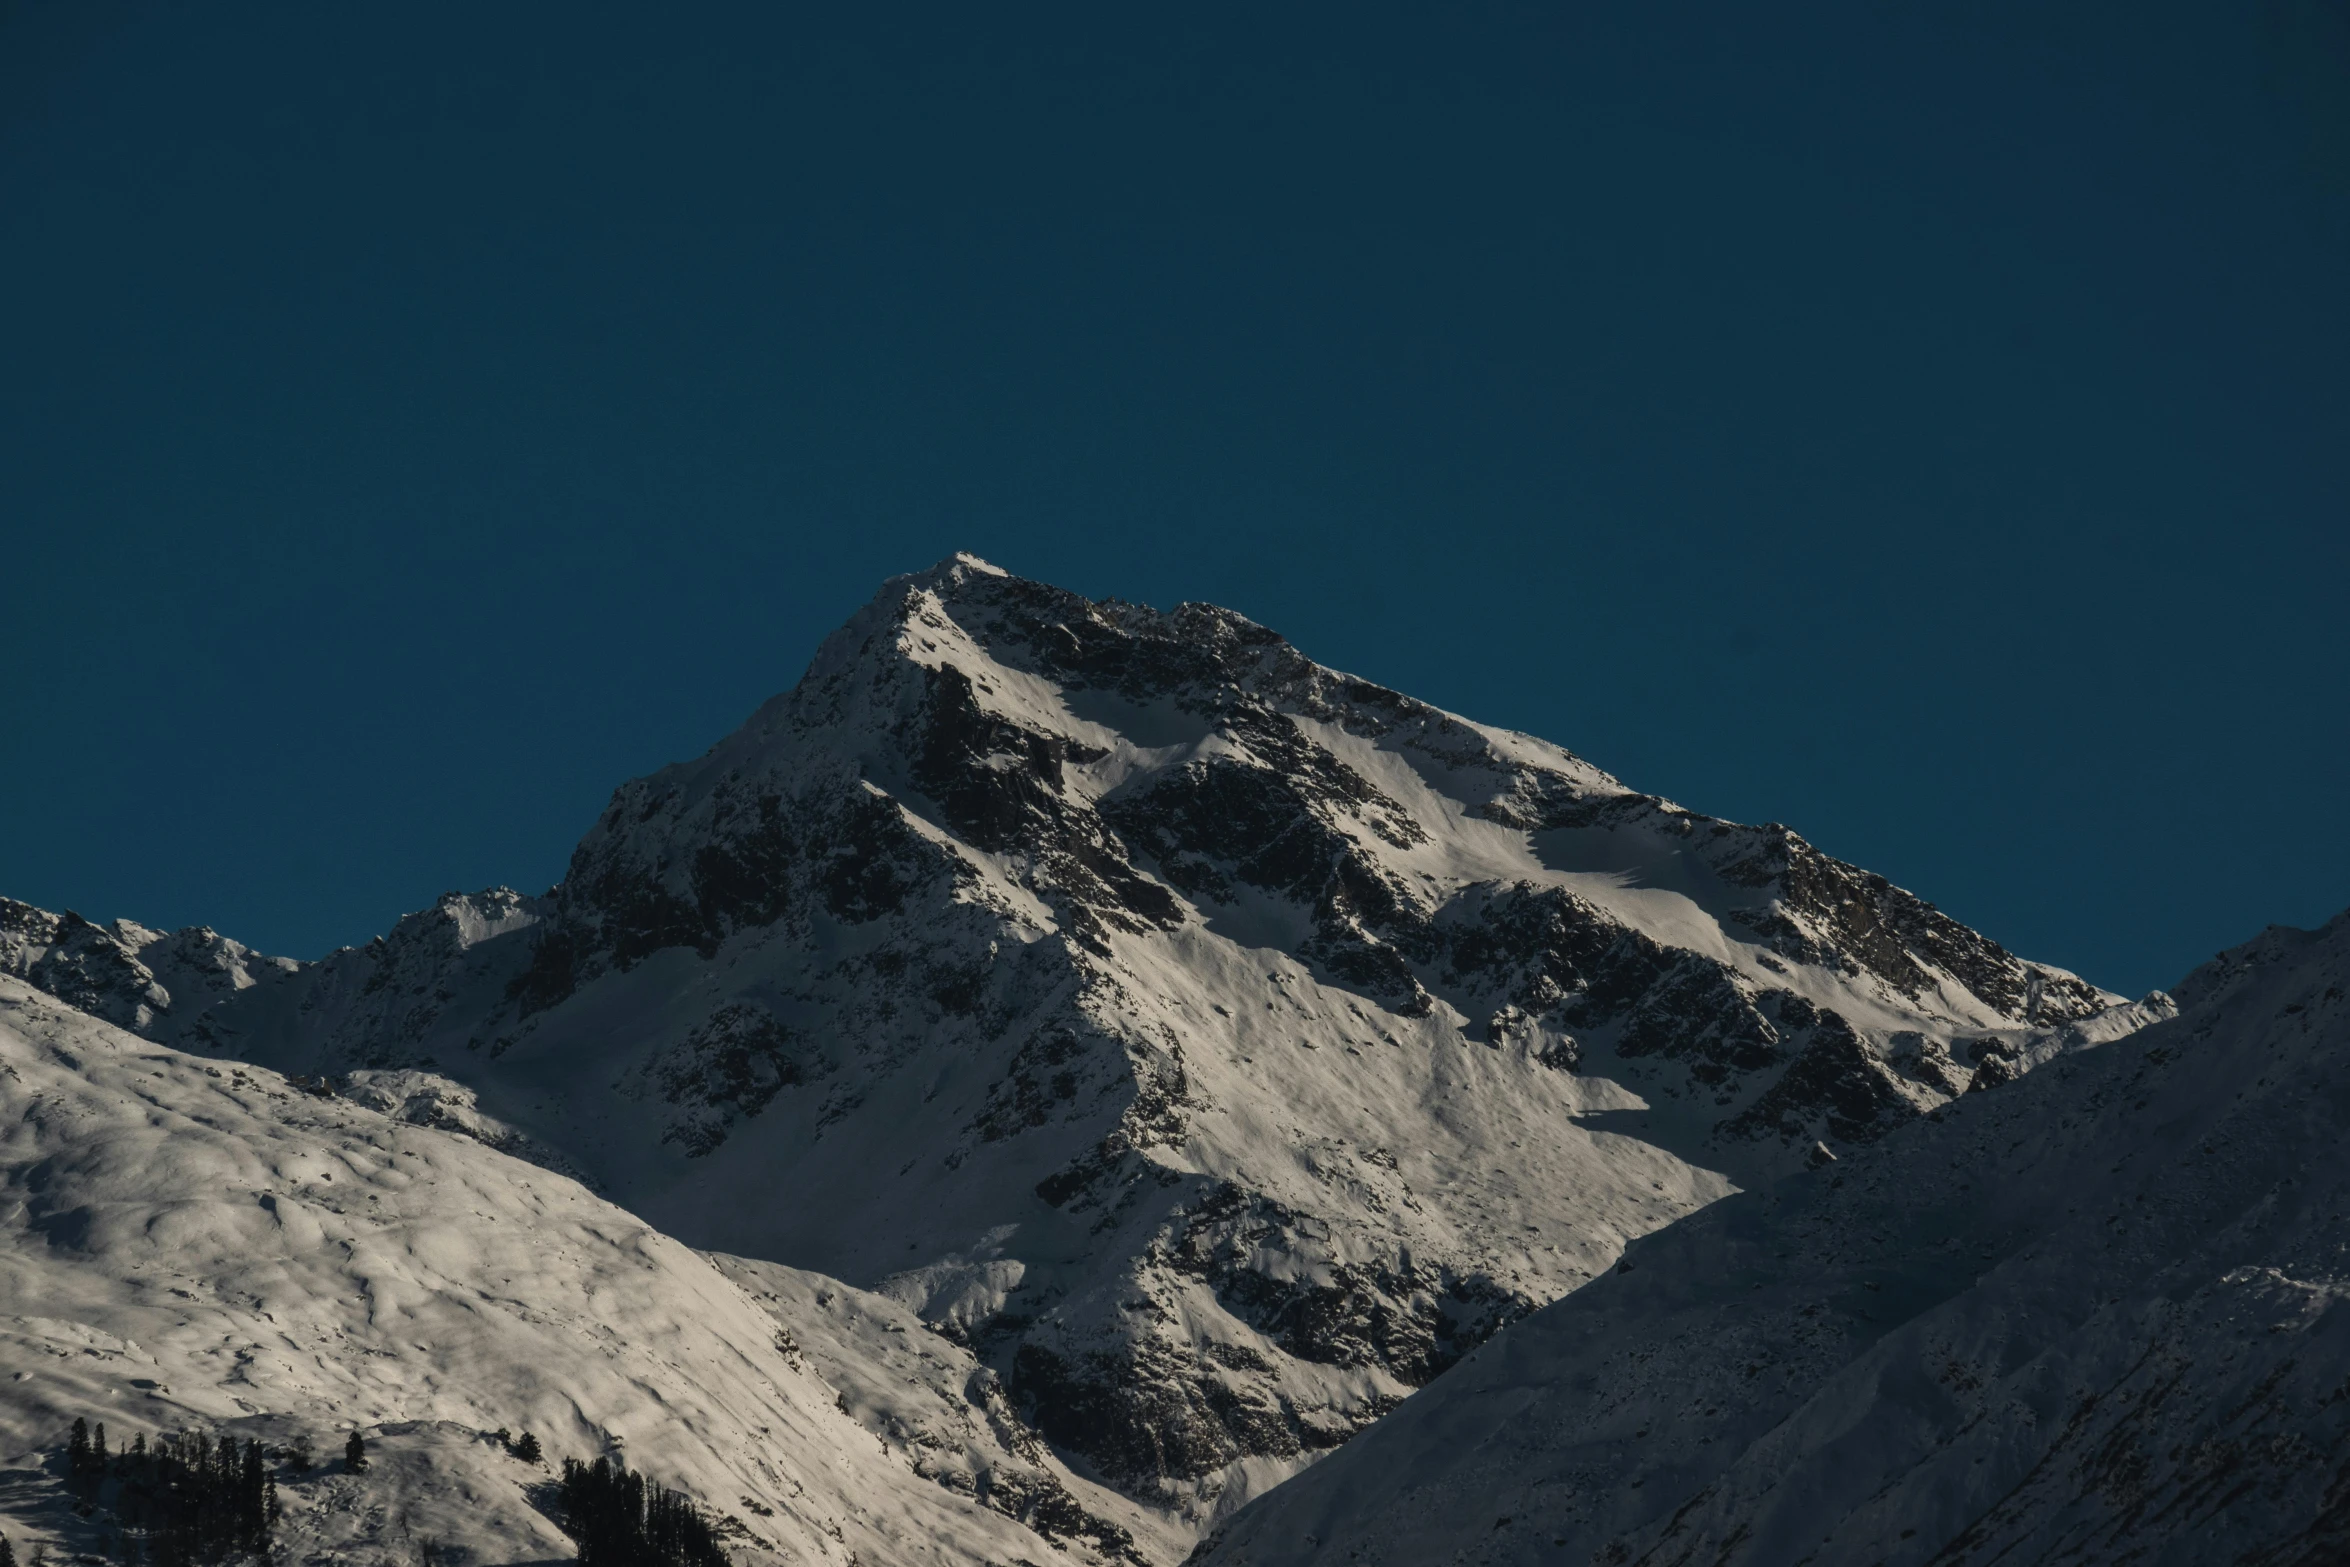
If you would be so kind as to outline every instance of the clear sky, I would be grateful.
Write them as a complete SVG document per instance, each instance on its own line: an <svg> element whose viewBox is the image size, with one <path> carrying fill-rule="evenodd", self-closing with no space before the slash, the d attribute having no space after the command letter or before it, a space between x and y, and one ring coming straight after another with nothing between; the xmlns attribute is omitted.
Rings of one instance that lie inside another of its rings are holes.
<svg viewBox="0 0 2350 1567"><path fill-rule="evenodd" d="M2339 0L2220 4L1296 6L181 5L19 0L0 27L0 892L94 916L215 925L267 949L314 957L456 887L547 886L618 781L705 748L777 689L882 579L962 548L1088 594L1231 604L1330 664L1570 746L1640 787L1739 820L1780 819L2027 953L2136 993L2272 922L2318 922L2350 898L2350 10Z"/></svg>

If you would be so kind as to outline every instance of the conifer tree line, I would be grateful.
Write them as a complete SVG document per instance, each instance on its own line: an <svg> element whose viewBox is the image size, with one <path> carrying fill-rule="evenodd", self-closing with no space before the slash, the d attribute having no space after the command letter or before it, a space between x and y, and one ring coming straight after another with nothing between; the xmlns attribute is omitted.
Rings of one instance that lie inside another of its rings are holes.
<svg viewBox="0 0 2350 1567"><path fill-rule="evenodd" d="M78 1510L86 1517L103 1508L111 1513L110 1552L130 1567L208 1567L239 1555L269 1555L280 1509L274 1476L267 1470L262 1443L223 1437L216 1441L202 1431L158 1437L151 1446L143 1434L120 1452L109 1454L104 1426L76 1419L67 1446L67 1483Z"/></svg>
<svg viewBox="0 0 2350 1567"><path fill-rule="evenodd" d="M682 1495L600 1457L591 1465L566 1458L561 1469L560 1496L565 1531L577 1543L580 1567L731 1567L708 1517Z"/></svg>

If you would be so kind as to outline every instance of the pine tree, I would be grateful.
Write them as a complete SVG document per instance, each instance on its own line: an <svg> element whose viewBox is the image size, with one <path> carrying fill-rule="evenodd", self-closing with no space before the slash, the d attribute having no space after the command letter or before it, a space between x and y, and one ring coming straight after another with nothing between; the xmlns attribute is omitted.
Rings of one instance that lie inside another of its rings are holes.
<svg viewBox="0 0 2350 1567"><path fill-rule="evenodd" d="M269 1528L270 1494L269 1478L264 1470L261 1445L258 1440L248 1440L244 1446L243 1459L237 1470L236 1493L239 1542L246 1550L256 1549L265 1538Z"/></svg>
<svg viewBox="0 0 2350 1567"><path fill-rule="evenodd" d="M360 1433L354 1430L346 1441L344 1452L344 1458L347 1470L354 1473L362 1472L367 1468L366 1445Z"/></svg>
<svg viewBox="0 0 2350 1567"><path fill-rule="evenodd" d="M105 1462L102 1425L98 1445L93 1446L88 1421L77 1417L70 1430L67 1449L67 1485L79 1507L85 1510L94 1504L105 1474Z"/></svg>
<svg viewBox="0 0 2350 1567"><path fill-rule="evenodd" d="M0 1535L0 1567L17 1567L13 1548L5 1535Z"/></svg>
<svg viewBox="0 0 2350 1567"><path fill-rule="evenodd" d="M684 1496L629 1472L626 1467L601 1457L591 1466L567 1458L562 1465L560 1492L563 1528L577 1543L581 1567L730 1567L709 1519Z"/></svg>
<svg viewBox="0 0 2350 1567"><path fill-rule="evenodd" d="M142 1434L123 1450L112 1467L117 1481L107 1530L111 1552L127 1567L208 1567L254 1554L268 1561L280 1512L261 1443L197 1432L158 1437L151 1447Z"/></svg>
<svg viewBox="0 0 2350 1567"><path fill-rule="evenodd" d="M542 1449L538 1438L531 1432L523 1431L513 1443L510 1450L516 1458L529 1463L538 1463L542 1457Z"/></svg>

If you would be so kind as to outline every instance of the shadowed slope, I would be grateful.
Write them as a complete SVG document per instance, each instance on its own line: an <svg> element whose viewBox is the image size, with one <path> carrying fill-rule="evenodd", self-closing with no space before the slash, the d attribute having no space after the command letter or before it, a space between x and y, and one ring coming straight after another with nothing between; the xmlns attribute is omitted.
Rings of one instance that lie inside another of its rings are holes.
<svg viewBox="0 0 2350 1567"><path fill-rule="evenodd" d="M2189 978L2178 1018L1976 1094L1835 1167L1734 1198L1629 1248L1623 1270L1509 1330L1346 1451L1235 1518L1206 1560L1218 1567L1313 1563L1891 1564L2144 1563L2319 1567L2350 1550L2350 1161L2350 915L2316 932L2273 929Z"/></svg>

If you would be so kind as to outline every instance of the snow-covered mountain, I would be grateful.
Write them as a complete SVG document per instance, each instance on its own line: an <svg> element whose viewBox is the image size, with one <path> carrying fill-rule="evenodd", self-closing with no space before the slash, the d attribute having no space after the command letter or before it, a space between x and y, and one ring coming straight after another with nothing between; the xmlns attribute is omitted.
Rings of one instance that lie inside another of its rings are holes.
<svg viewBox="0 0 2350 1567"><path fill-rule="evenodd" d="M15 976L80 1010L151 1039L174 1044L207 1044L204 1017L217 1003L241 991L300 974L305 966L293 960L262 956L208 928L193 927L169 934L120 919L101 927L70 911L59 915L0 896L0 973Z"/></svg>
<svg viewBox="0 0 2350 1567"><path fill-rule="evenodd" d="M1939 1110L1924 1123L1834 1166L1738 1196L1632 1247L1618 1272L1510 1329L1353 1446L1235 1517L1207 1561L1221 1567L1308 1563L1888 1564L2038 1562L2314 1567L2350 1560L2350 1101L2350 914L2314 933L2274 928L2190 977L2177 1018Z"/></svg>
<svg viewBox="0 0 2350 1567"><path fill-rule="evenodd" d="M1141 1514L1069 1476L1042 1450L1014 1453L982 1425L953 1456L960 1484L923 1484L904 1441L876 1440L874 1415L943 1402L938 1389L870 1389L825 1373L886 1363L856 1346L859 1326L907 1342L892 1303L832 1285L752 1292L729 1277L760 1267L704 1258L575 1184L451 1133L413 1124L255 1068L160 1048L0 977L0 1402L0 1526L21 1553L46 1541L60 1554L97 1547L100 1522L73 1516L57 1469L64 1430L77 1417L105 1423L116 1441L196 1428L288 1446L305 1435L322 1458L358 1429L375 1450L365 1477L329 1465L283 1479L288 1559L399 1563L548 1561L572 1550L539 1507L556 1458L618 1454L718 1513L738 1561L959 1564L1041 1559L1132 1561L1131 1541L1087 1505ZM539 1435L547 1462L523 1463L492 1436L503 1429Z"/></svg>
<svg viewBox="0 0 2350 1567"><path fill-rule="evenodd" d="M960 557L893 583L824 645L804 679L703 757L622 786L551 893L451 895L374 942L307 966L260 959L204 930L169 937L8 906L0 968L157 1039L362 1086L412 1121L452 1127L582 1179L660 1230L700 1249L827 1275L897 1302L1088 1474L1156 1507L1180 1540L1345 1440L1506 1325L1612 1267L1625 1243L1747 1184L1868 1144L1964 1093L2165 1014L2025 960L1779 826L1741 827L1635 791L1555 745L1473 723L1312 663L1274 633L1220 608L1091 602Z"/></svg>

